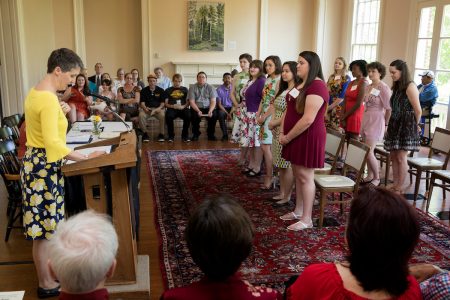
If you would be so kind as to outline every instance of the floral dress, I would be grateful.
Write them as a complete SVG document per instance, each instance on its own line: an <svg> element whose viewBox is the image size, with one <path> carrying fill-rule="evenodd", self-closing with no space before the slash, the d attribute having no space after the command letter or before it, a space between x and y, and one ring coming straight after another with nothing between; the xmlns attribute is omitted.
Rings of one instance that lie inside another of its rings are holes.
<svg viewBox="0 0 450 300"><path fill-rule="evenodd" d="M262 109L260 114L263 114L267 112L271 104L273 104L274 99L275 95L275 91L281 76L278 75L274 78L269 77L267 78L264 86L262 99L261 102ZM272 117L266 118L265 122L261 125L260 130L259 137L261 144L272 144L272 132L269 130L268 125Z"/></svg>
<svg viewBox="0 0 450 300"><path fill-rule="evenodd" d="M336 75L332 74L329 78L327 82L327 86L330 96L328 105L331 105L336 98L344 99L345 94L346 90L351 80L349 76L346 76L344 81L340 75ZM342 105L338 105L326 114L326 126L335 130L339 130L340 126L340 120L342 108Z"/></svg>
<svg viewBox="0 0 450 300"><path fill-rule="evenodd" d="M280 126L274 128L273 133L272 151L273 159L273 163L275 167L282 168L286 168L290 167L290 163L281 157L282 147L278 140L280 132ZM287 107L286 102L286 96L289 90L285 89L279 96L275 98L274 102L274 106L275 110L273 118L276 120L280 120Z"/></svg>
<svg viewBox="0 0 450 300"><path fill-rule="evenodd" d="M242 102L243 94L240 93L246 85L249 80L249 72L241 72L235 75L235 79L236 99L241 105L234 114L234 122L231 137L231 141L235 143L239 143L241 136L242 129L243 123L243 119L246 114L246 109L245 102Z"/></svg>

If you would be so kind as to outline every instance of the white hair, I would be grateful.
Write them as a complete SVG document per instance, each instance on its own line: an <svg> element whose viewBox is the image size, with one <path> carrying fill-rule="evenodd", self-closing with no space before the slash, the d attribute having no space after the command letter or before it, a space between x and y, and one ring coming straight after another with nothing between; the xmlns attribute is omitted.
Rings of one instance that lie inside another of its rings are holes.
<svg viewBox="0 0 450 300"><path fill-rule="evenodd" d="M90 210L78 214L60 223L55 234L49 243L48 249L49 259L53 270L62 287L69 293L82 293L94 290L102 280L104 280L108 271L114 262L118 248L118 237L109 217L107 215L96 213Z"/></svg>

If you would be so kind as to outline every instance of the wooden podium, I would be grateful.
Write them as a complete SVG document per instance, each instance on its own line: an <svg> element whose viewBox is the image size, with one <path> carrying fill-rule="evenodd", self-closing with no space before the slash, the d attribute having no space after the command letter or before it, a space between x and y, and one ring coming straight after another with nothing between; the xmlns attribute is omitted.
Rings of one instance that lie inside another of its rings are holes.
<svg viewBox="0 0 450 300"><path fill-rule="evenodd" d="M76 163L67 164L62 167L62 172L68 177L79 175L82 176L87 209L92 209L98 212L111 215L113 223L117 232L119 241L119 247L117 257L117 267L114 275L106 284L128 284L136 282L137 258L136 236L133 227L134 212L129 185L130 181L127 174L127 169L136 166L137 159L136 152L136 135L133 130L132 132L122 132L119 137L99 141L78 147L75 149L85 149L93 147L112 145L111 153Z"/></svg>

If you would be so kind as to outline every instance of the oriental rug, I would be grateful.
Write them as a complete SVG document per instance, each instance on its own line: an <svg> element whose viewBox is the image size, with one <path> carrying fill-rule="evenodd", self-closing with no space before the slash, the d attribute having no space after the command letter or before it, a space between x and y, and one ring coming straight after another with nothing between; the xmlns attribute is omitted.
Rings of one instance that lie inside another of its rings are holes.
<svg viewBox="0 0 450 300"><path fill-rule="evenodd" d="M346 251L344 241L345 219L347 215L341 216L337 206L327 205L325 215L334 217L338 221L339 226L320 229L315 228L298 232L288 232L285 227L291 223L280 220L279 216L289 211L293 207L273 208L269 199L276 193L259 190L263 178L249 178L241 174L237 164L239 150L183 150L181 151L147 151L148 170L154 187L155 222L160 240L160 259L164 285L168 288L183 286L201 278L202 274L191 259L184 238L184 231L189 217L197 205L205 198L226 194L239 201L251 217L255 227L254 247L250 256L244 262L239 272L243 278L254 284L263 285L283 290L283 282L291 276L299 273L311 263L340 261L345 259ZM429 262L446 269L450 268L450 229L418 210L421 227L420 241L414 253L412 263ZM318 207L314 205L314 217L318 216Z"/></svg>

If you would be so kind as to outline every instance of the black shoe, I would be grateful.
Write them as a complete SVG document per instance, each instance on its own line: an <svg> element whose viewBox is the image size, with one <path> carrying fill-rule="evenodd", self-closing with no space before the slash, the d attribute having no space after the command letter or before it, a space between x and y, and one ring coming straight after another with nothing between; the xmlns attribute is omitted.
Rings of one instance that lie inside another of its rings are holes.
<svg viewBox="0 0 450 300"><path fill-rule="evenodd" d="M149 140L149 137L147 133L144 133L142 137L142 141L145 142L149 142L150 138Z"/></svg>
<svg viewBox="0 0 450 300"><path fill-rule="evenodd" d="M193 135L195 136L192 136L191 140L194 141L198 141L199 140L199 136Z"/></svg>
<svg viewBox="0 0 450 300"><path fill-rule="evenodd" d="M278 203L276 202L272 204L272 207L277 208L287 206L289 206L290 202L291 201L289 201L282 203Z"/></svg>
<svg viewBox="0 0 450 300"><path fill-rule="evenodd" d="M174 142L174 138L173 137L169 137L168 140L168 142L173 143Z"/></svg>
<svg viewBox="0 0 450 300"><path fill-rule="evenodd" d="M215 136L210 136L209 138L208 136L208 141L216 141L217 140Z"/></svg>
<svg viewBox="0 0 450 300"><path fill-rule="evenodd" d="M158 142L164 142L165 141L164 136L163 134L159 134L158 137Z"/></svg>
<svg viewBox="0 0 450 300"><path fill-rule="evenodd" d="M37 292L38 298L43 299L43 298L47 298L59 296L60 292L60 286L57 287L52 289L46 289L39 287L38 286Z"/></svg>
<svg viewBox="0 0 450 300"><path fill-rule="evenodd" d="M221 140L224 141L228 141L228 136L226 135L227 136L223 136Z"/></svg>
<svg viewBox="0 0 450 300"><path fill-rule="evenodd" d="M258 172L257 173L253 170L252 170L246 174L248 177L256 177L261 175L261 170Z"/></svg>
<svg viewBox="0 0 450 300"><path fill-rule="evenodd" d="M182 137L182 141L186 143L190 142L192 140L187 137Z"/></svg>

